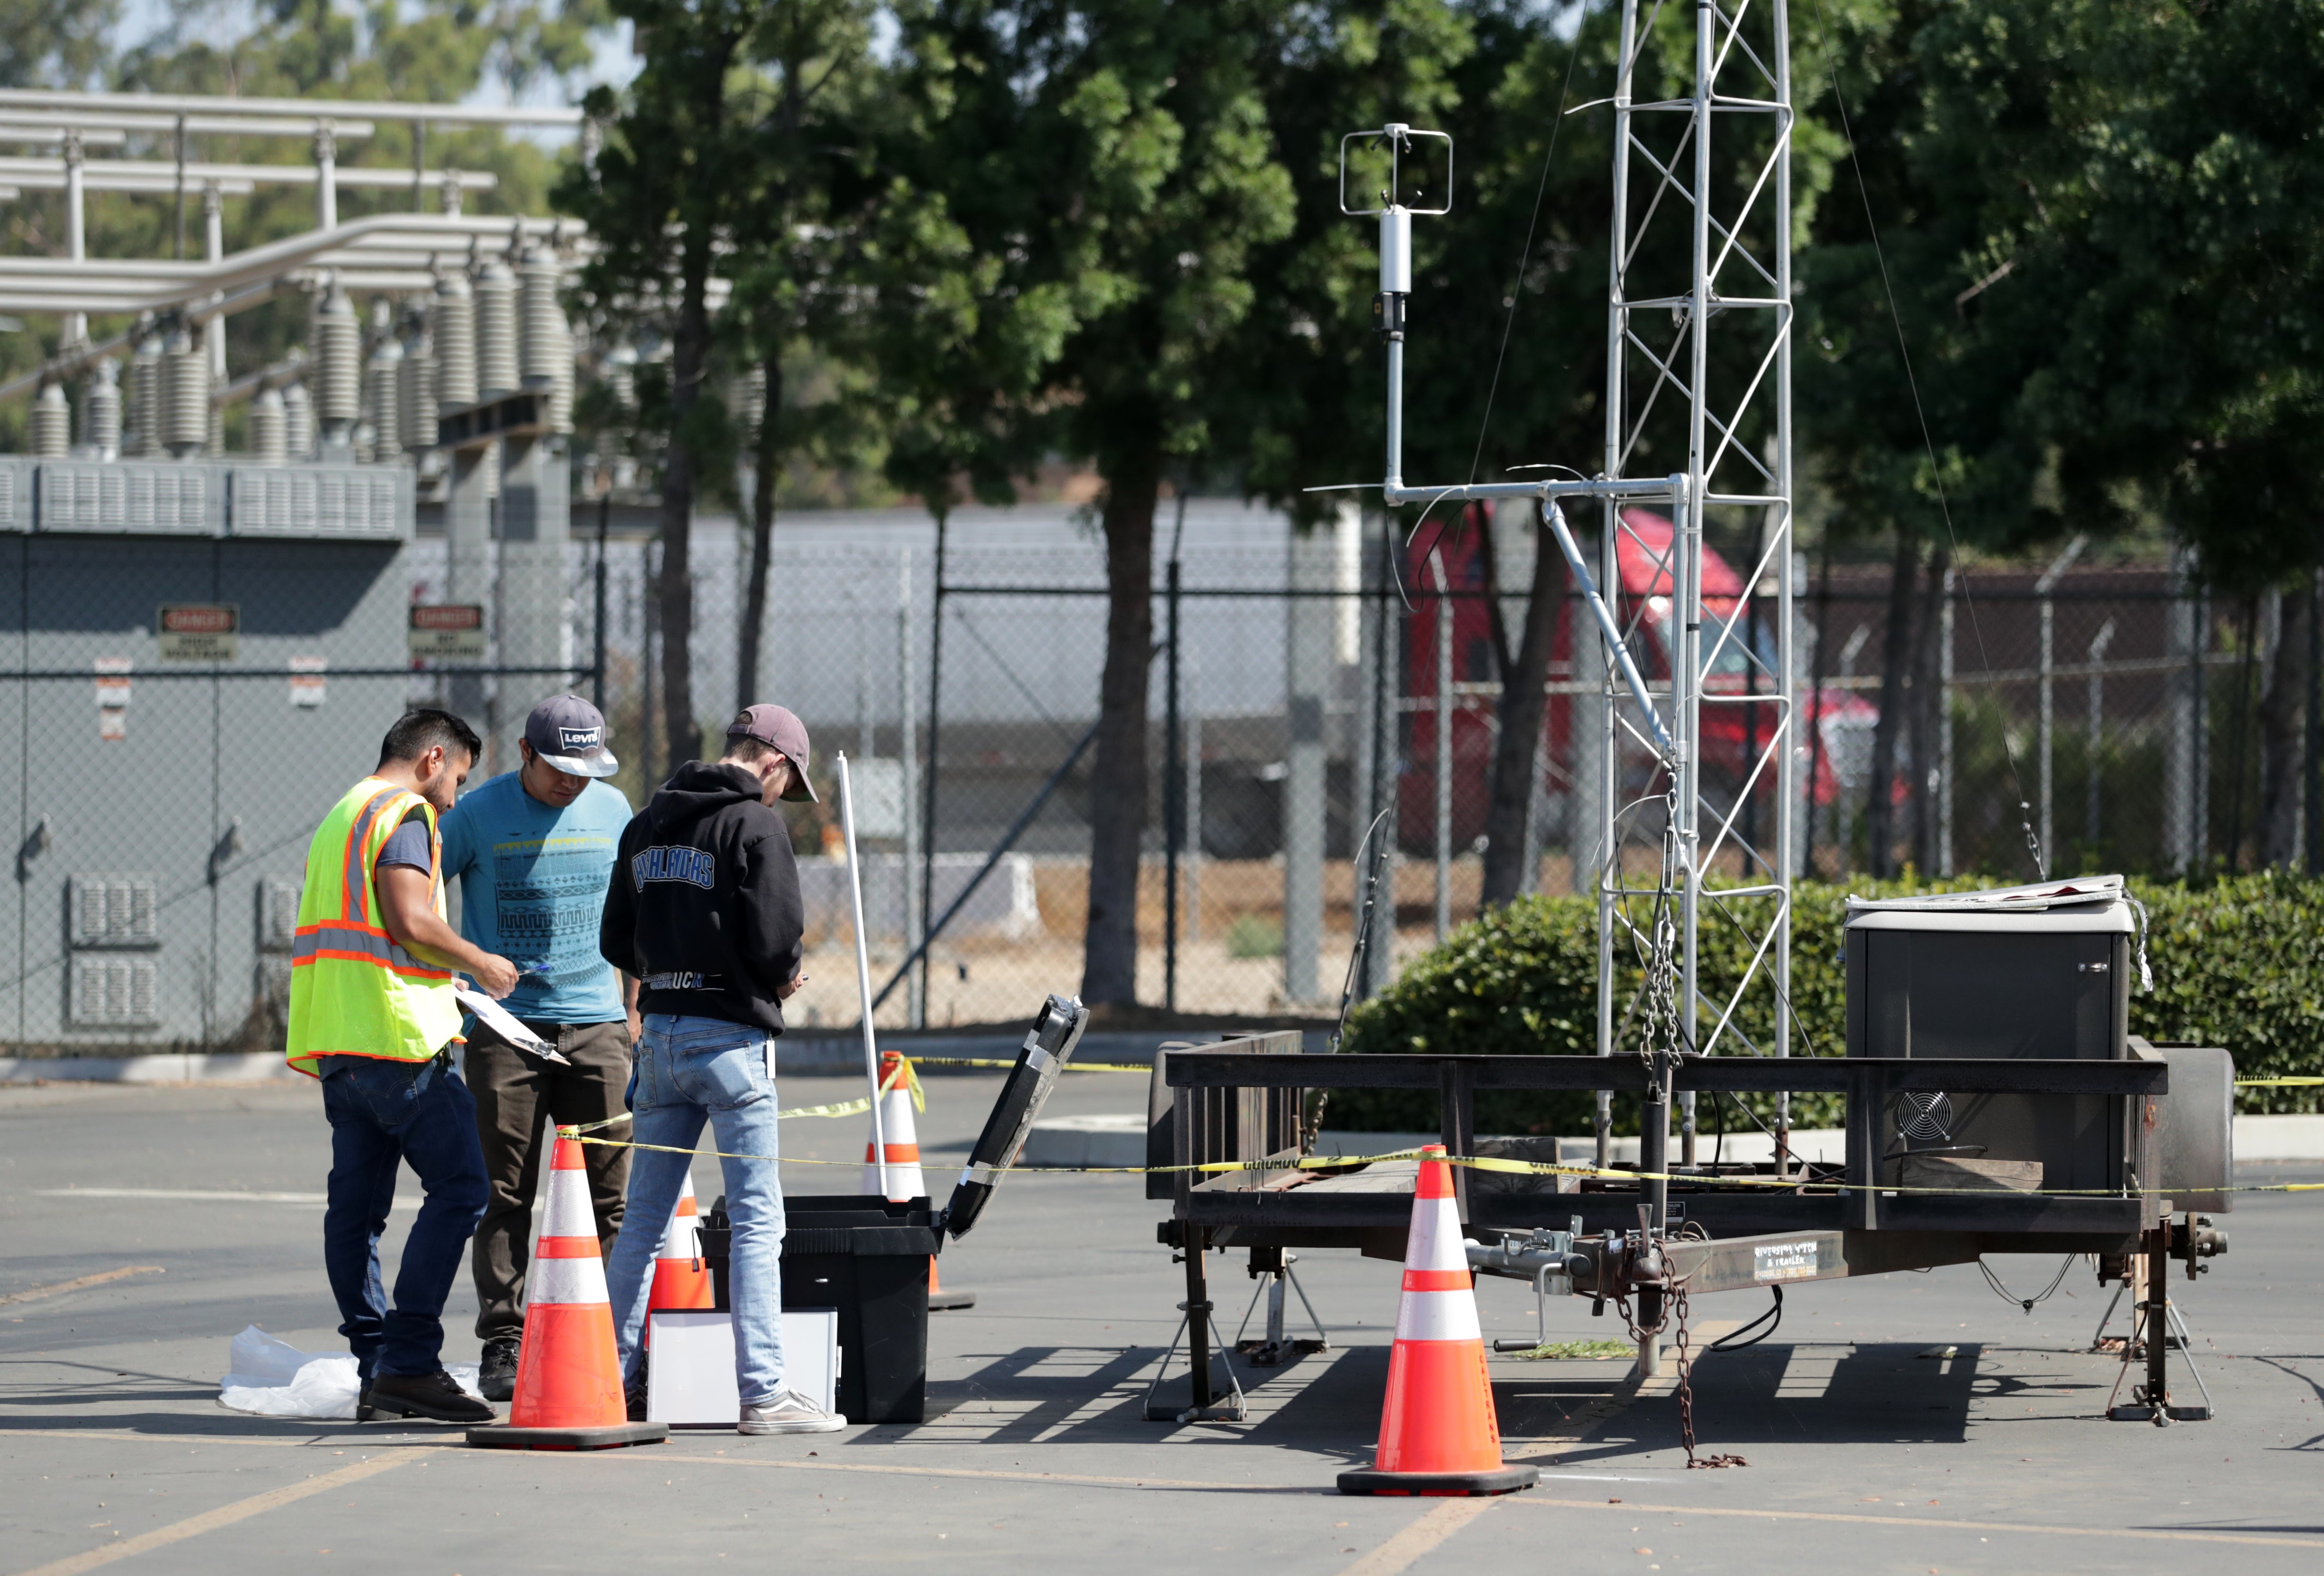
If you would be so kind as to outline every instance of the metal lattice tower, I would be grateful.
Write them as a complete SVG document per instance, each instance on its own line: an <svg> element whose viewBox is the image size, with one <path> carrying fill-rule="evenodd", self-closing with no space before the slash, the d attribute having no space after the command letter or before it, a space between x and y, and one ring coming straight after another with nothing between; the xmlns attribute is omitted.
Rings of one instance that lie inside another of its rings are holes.
<svg viewBox="0 0 2324 1576"><path fill-rule="evenodd" d="M1646 739L1636 701L1609 686L1600 731L1600 1054L1614 1055L1629 1007L1618 983L1617 957L1646 943L1646 916L1659 900L1677 908L1679 1015L1693 1053L1790 1053L1790 892L1796 825L1792 437L1791 91L1786 0L1702 0L1687 29L1674 7L1624 0L1615 117L1604 475L1621 477L1648 456L1684 459L1670 492L1674 531L1665 538L1613 496L1602 500L1599 583L1621 585L1620 557L1655 561L1670 601L1660 613L1648 596L1621 609L1623 635L1634 650L1658 643L1668 654L1680 878L1665 888L1658 862L1642 871L1639 843L1659 852L1654 788L1623 768ZM1705 591L1704 526L1720 521L1734 541L1756 515L1745 604ZM1738 931L1751 963L1741 980L1706 1000L1700 962L1705 925ZM1755 994L1770 1006L1771 1035L1747 1037L1738 1021ZM1693 1160L1692 1096L1682 1095L1683 1160Z"/></svg>
<svg viewBox="0 0 2324 1576"><path fill-rule="evenodd" d="M1616 91L1605 448L1596 476L1440 486L1406 484L1402 467L1402 380L1414 217L1442 212L1452 186L1448 142L1442 175L1406 176L1405 164L1431 165L1440 135L1397 124L1342 139L1342 211L1379 217L1380 281L1375 323L1388 343L1385 503L1436 506L1486 500L1535 500L1604 637L1575 642L1577 662L1603 661L1602 703L1576 706L1577 779L1595 788L1594 852L1577 835L1576 858L1595 864L1600 947L1599 1053L1640 1053L1656 1066L1640 1161L1648 1174L1665 1169L1673 1058L1678 1055L1789 1054L1791 890L1796 814L1791 408L1790 75L1785 0L1700 0L1692 9L1624 0ZM1738 932L1748 967L1707 995L1701 960L1707 926L1723 946ZM1705 534L1717 534L1749 568L1738 582L1705 585ZM1563 513L1587 500L1600 512L1595 553L1584 554ZM1683 1162L1694 1160L1692 1096L1680 1095ZM1665 1223L1665 1184L1647 1183L1655 1228ZM1363 196L1350 207L1350 147L1355 144ZM1605 1164L1609 1096L1600 1095L1600 1165ZM1625 982L1643 963L1644 988Z"/></svg>

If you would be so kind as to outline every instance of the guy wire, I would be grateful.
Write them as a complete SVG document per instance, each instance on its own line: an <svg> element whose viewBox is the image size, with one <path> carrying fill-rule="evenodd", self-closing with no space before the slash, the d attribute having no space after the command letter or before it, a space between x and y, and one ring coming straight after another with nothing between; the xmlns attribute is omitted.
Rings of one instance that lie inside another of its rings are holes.
<svg viewBox="0 0 2324 1576"><path fill-rule="evenodd" d="M1932 468L1931 476L1961 589L1961 597L1981 660L1989 671L1992 666L1977 614L1942 481L1941 466L1923 403L1888 268L1875 220L1845 99L1837 73L1837 58L1824 21L1821 0L1814 0L1818 33L1852 168L1857 177L1860 197L1917 421ZM2031 825L2025 791L2006 727L2001 731L2005 756L2019 802L2021 827L2034 864L2035 880L2042 880L2044 853Z"/></svg>

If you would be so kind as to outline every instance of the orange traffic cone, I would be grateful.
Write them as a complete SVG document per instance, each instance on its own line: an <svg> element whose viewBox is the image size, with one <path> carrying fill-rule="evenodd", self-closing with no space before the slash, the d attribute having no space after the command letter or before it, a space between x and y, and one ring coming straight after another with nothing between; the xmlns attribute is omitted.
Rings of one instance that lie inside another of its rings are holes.
<svg viewBox="0 0 2324 1576"><path fill-rule="evenodd" d="M920 1161L914 1119L910 1074L899 1053L888 1051L881 1055L880 1080L881 1088L879 1130L883 1138L887 1162L884 1196L891 1202L907 1202L927 1194ZM881 1168L873 1157L872 1140L867 1139L862 1189L866 1194L881 1195Z"/></svg>
<svg viewBox="0 0 2324 1576"><path fill-rule="evenodd" d="M881 1075L881 1096L880 1129L888 1159L886 1197L890 1202L905 1203L928 1194L917 1141L911 1073L898 1052L882 1054ZM945 1291L939 1286L936 1258L931 1255L928 1280L928 1306L932 1311L973 1307L978 1295L973 1291ZM872 1161L872 1139L867 1139L866 1160L862 1184L865 1194L881 1194L880 1169Z"/></svg>
<svg viewBox="0 0 2324 1576"><path fill-rule="evenodd" d="M712 1279L701 1254L697 1207L688 1169L677 1204L657 1249L643 1339L650 1346L652 1313L657 1310L708 1310L715 1304Z"/></svg>
<svg viewBox="0 0 2324 1576"><path fill-rule="evenodd" d="M472 1446L579 1451L666 1440L666 1424L629 1422L604 1267L579 1143L571 1128L560 1128L552 1159L543 1223L527 1280L527 1307L518 1370L508 1423L470 1428L466 1438Z"/></svg>
<svg viewBox="0 0 2324 1576"><path fill-rule="evenodd" d="M1530 1487L1538 1479L1537 1468L1504 1463L1480 1330L1451 1177L1442 1145L1423 1147L1400 1304L1375 1464L1339 1474L1338 1487L1342 1493L1399 1496L1496 1495Z"/></svg>
<svg viewBox="0 0 2324 1576"><path fill-rule="evenodd" d="M970 1308L975 1304L978 1294L972 1290L945 1289L939 1284L936 1257L931 1255L928 1279L928 1307L933 1311Z"/></svg>

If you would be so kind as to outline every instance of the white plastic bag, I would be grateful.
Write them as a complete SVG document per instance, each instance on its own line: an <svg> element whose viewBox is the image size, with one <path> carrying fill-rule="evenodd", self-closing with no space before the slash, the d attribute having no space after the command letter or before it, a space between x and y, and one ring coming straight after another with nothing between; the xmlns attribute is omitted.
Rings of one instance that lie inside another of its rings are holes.
<svg viewBox="0 0 2324 1576"><path fill-rule="evenodd" d="M220 1404L228 1409L266 1416L352 1420L355 1416L359 1386L356 1359L348 1352L303 1352L252 1324L232 1340L229 1373L221 1381Z"/></svg>
<svg viewBox="0 0 2324 1576"><path fill-rule="evenodd" d="M220 1404L227 1409L263 1416L348 1421L355 1417L359 1386L357 1360L347 1352L304 1352L251 1324L233 1339L228 1373L221 1381ZM475 1394L475 1364L448 1365L448 1371L465 1392Z"/></svg>

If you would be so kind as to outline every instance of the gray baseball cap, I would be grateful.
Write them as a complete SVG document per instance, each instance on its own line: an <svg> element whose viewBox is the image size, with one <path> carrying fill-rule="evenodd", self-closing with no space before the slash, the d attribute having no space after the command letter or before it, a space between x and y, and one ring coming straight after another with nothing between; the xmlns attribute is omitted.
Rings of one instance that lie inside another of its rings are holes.
<svg viewBox="0 0 2324 1576"><path fill-rule="evenodd" d="M791 788L782 796L788 801L818 802L808 775L810 748L807 732L798 718L785 707L762 702L745 708L728 725L725 735L730 739L748 737L768 745L787 757L795 768Z"/></svg>
<svg viewBox="0 0 2324 1576"><path fill-rule="evenodd" d="M606 745L606 727L601 713L586 701L568 694L549 697L535 706L528 717L524 737L542 761L558 771L595 779L612 777L618 770L618 761Z"/></svg>

